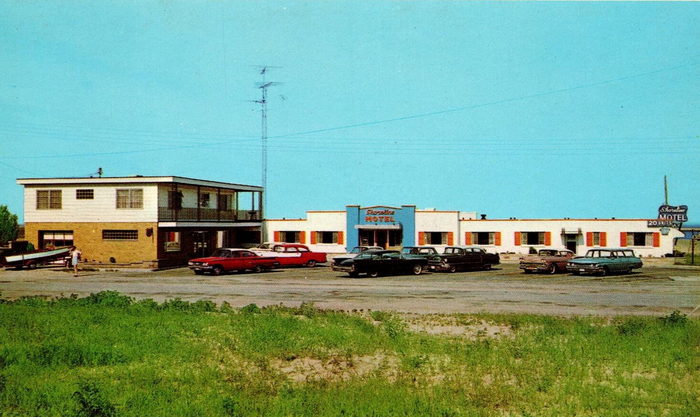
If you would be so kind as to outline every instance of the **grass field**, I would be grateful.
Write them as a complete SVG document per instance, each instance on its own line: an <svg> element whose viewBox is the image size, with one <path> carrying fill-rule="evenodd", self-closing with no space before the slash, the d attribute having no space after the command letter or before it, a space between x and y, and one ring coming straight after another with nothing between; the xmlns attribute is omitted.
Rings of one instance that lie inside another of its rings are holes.
<svg viewBox="0 0 700 417"><path fill-rule="evenodd" d="M34 298L0 302L0 415L7 416L694 416L700 415L698 392L700 385L700 321L672 311L666 317L571 318L525 315L399 315L386 312L338 312L318 310L308 303L297 308L248 306L237 310L207 302L188 303L177 299L159 304L150 300L138 301L110 291L83 298L72 297L53 300Z"/></svg>

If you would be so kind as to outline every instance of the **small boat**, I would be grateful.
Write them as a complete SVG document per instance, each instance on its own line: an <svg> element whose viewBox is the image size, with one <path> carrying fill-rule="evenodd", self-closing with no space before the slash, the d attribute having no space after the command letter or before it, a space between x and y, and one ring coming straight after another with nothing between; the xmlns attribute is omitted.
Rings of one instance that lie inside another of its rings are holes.
<svg viewBox="0 0 700 417"><path fill-rule="evenodd" d="M50 262L57 259L61 259L68 255L71 248L67 247L50 250L36 251L12 255L5 256L3 261L0 264L6 267L13 267L18 268L29 267L33 267Z"/></svg>

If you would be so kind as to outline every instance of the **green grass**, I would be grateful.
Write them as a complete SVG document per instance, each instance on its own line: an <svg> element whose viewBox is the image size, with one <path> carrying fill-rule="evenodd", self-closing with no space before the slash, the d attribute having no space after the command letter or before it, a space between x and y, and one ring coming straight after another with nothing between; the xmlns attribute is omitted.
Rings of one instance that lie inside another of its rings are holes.
<svg viewBox="0 0 700 417"><path fill-rule="evenodd" d="M479 416L700 416L698 397L700 322L674 311L664 317L572 318L526 315L463 315L423 316L420 320L436 328L445 325L467 328L488 325L504 330L493 338L480 331L468 337L413 331L412 319L387 312L356 314L319 310L306 303L297 308L248 306L240 310L207 302L188 303L177 299L159 304L150 300L138 302L111 291L85 297L50 300L35 298L0 302L0 416Z"/></svg>

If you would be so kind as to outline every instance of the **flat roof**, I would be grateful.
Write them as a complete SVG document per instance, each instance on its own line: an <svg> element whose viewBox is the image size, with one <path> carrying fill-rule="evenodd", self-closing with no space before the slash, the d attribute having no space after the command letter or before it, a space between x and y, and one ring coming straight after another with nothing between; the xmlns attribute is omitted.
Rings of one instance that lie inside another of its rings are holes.
<svg viewBox="0 0 700 417"><path fill-rule="evenodd" d="M17 183L23 185L76 185L99 184L133 184L156 183L172 183L210 187L214 187L250 191L263 191L263 187L250 185L204 180L175 176L149 176L133 175L135 176L115 177L72 177L50 178L18 178Z"/></svg>

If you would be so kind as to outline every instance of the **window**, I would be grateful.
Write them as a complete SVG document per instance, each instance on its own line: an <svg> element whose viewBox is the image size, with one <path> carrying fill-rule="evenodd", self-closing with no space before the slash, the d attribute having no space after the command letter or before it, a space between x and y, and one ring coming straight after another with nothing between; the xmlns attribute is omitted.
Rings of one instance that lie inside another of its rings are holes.
<svg viewBox="0 0 700 417"><path fill-rule="evenodd" d="M94 199L94 190L92 189L77 189L76 192L76 199L81 200L90 200Z"/></svg>
<svg viewBox="0 0 700 417"><path fill-rule="evenodd" d="M448 232L425 232L425 244L439 245L443 245L447 244L447 238Z"/></svg>
<svg viewBox="0 0 700 417"><path fill-rule="evenodd" d="M495 232L473 232L472 235L472 244L479 245L494 245L495 241Z"/></svg>
<svg viewBox="0 0 700 417"><path fill-rule="evenodd" d="M37 190L37 209L62 209L62 190Z"/></svg>
<svg viewBox="0 0 700 417"><path fill-rule="evenodd" d="M131 241L138 240L138 230L102 230L102 240L129 240Z"/></svg>
<svg viewBox="0 0 700 417"><path fill-rule="evenodd" d="M289 243L300 243L300 238L301 232L297 231L281 231L280 233L279 231L280 238L280 242Z"/></svg>
<svg viewBox="0 0 700 417"><path fill-rule="evenodd" d="M316 232L312 232L312 239L311 243L328 244L335 244L342 243L342 232L326 231L318 231Z"/></svg>
<svg viewBox="0 0 700 417"><path fill-rule="evenodd" d="M522 232L521 235L523 245L545 245L545 232Z"/></svg>
<svg viewBox="0 0 700 417"><path fill-rule="evenodd" d="M164 250L167 252L175 252L180 251L181 247L180 242L180 232L174 232L165 232L164 241Z"/></svg>
<svg viewBox="0 0 700 417"><path fill-rule="evenodd" d="M139 209L143 208L143 189L117 189L116 208L121 209Z"/></svg>
<svg viewBox="0 0 700 417"><path fill-rule="evenodd" d="M653 246L653 233L635 232L628 232L626 238L626 246L638 246L640 247L645 246Z"/></svg>
<svg viewBox="0 0 700 417"><path fill-rule="evenodd" d="M168 191L168 208L172 210L180 210L182 207L182 202L183 196L182 192L178 191Z"/></svg>
<svg viewBox="0 0 700 417"><path fill-rule="evenodd" d="M40 231L39 235L40 237L39 242L40 248L45 249L50 249L60 247L73 246L74 242L73 231Z"/></svg>

